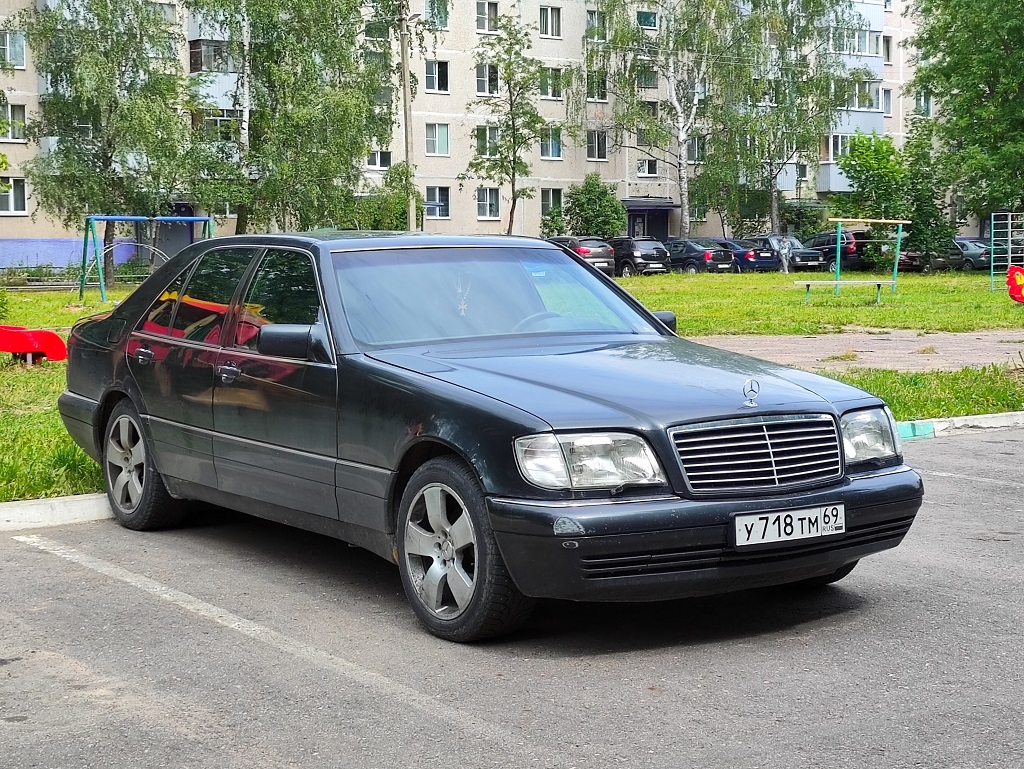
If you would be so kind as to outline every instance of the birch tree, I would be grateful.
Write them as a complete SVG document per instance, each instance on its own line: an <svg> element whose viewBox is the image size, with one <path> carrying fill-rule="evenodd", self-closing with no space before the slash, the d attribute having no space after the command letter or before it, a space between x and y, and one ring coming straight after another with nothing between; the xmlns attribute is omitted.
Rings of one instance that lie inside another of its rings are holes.
<svg viewBox="0 0 1024 769"><path fill-rule="evenodd" d="M602 126L611 131L615 146L630 148L639 155L663 161L670 167L681 210L680 235L690 234L690 178L688 157L709 113L714 112L712 102L735 95L740 86L726 81L724 76L737 71L729 65L742 54L747 26L739 4L729 0L657 0L639 5L629 0L599 0L596 11L591 12L585 42L585 62L577 75L571 107L576 118L587 125ZM602 104L606 92L608 105Z"/></svg>

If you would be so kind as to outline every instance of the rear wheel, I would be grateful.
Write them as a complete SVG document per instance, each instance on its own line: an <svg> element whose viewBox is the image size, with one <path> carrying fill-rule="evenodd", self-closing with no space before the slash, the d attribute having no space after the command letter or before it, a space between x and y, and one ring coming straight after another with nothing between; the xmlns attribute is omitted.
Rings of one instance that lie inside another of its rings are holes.
<svg viewBox="0 0 1024 769"><path fill-rule="evenodd" d="M962 270L966 272L974 271L974 263L968 259L963 262L962 266Z"/></svg>
<svg viewBox="0 0 1024 769"><path fill-rule="evenodd" d="M691 262L686 264L684 268L684 272L688 274L697 274L699 271L696 264Z"/></svg>
<svg viewBox="0 0 1024 769"><path fill-rule="evenodd" d="M826 263L825 271L829 273L835 273L836 265L836 259L831 259Z"/></svg>
<svg viewBox="0 0 1024 769"><path fill-rule="evenodd" d="M414 473L402 498L397 533L400 574L407 597L419 621L435 636L456 642L471 642L506 634L518 629L528 618L536 601L523 595L514 584L501 557L491 527L483 496L475 475L459 460L453 457L439 457L427 462Z"/></svg>
<svg viewBox="0 0 1024 769"><path fill-rule="evenodd" d="M631 277L636 275L636 269L632 262L628 261L624 261L620 269L620 275L623 277Z"/></svg>
<svg viewBox="0 0 1024 769"><path fill-rule="evenodd" d="M104 434L103 455L103 468L106 491L115 517L124 527L135 530L150 530L170 527L180 523L186 512L186 504L170 496L159 473L156 469L142 430L140 417L131 400L125 399L118 403L111 414Z"/></svg>

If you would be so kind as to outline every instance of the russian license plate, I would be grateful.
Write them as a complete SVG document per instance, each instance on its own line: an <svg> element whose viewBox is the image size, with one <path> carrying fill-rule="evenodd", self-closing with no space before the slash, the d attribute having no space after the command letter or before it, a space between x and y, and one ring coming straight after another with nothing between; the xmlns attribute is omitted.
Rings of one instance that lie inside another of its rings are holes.
<svg viewBox="0 0 1024 769"><path fill-rule="evenodd" d="M770 258L772 253L768 252L760 252L760 254L759 254L761 258Z"/></svg>
<svg viewBox="0 0 1024 769"><path fill-rule="evenodd" d="M596 261L592 263L594 267L601 268L610 266L609 265L609 263L604 261Z"/></svg>
<svg viewBox="0 0 1024 769"><path fill-rule="evenodd" d="M749 514L737 515L734 520L736 546L739 547L814 538L845 533L845 509L842 502L818 507L758 514Z"/></svg>

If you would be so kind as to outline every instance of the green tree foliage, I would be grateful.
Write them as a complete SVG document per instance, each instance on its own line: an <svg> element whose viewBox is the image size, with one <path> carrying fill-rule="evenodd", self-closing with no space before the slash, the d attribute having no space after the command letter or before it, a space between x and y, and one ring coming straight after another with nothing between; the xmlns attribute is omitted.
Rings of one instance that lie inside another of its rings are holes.
<svg viewBox="0 0 1024 769"><path fill-rule="evenodd" d="M1024 17L1018 0L916 0L913 11L917 22L917 33L908 43L917 50L916 71L911 86L921 97L939 96L935 118L936 138L944 153L948 155L959 193L963 194L969 208L980 215L1003 208L1024 211Z"/></svg>
<svg viewBox="0 0 1024 769"><path fill-rule="evenodd" d="M158 215L189 187L191 174L204 164L196 155L202 151L184 117L193 97L177 57L181 40L177 28L156 9L163 7L137 0L57 0L19 13L8 25L23 30L37 70L47 82L49 91L40 98L40 110L26 125L26 135L36 143L53 136L53 145L22 165L40 207L70 226L81 227L86 213ZM104 236L106 278L113 281L113 223L107 223Z"/></svg>
<svg viewBox="0 0 1024 769"><path fill-rule="evenodd" d="M546 238L565 234L568 228L561 208L554 208L541 218L540 235Z"/></svg>
<svg viewBox="0 0 1024 769"><path fill-rule="evenodd" d="M838 158L838 165L851 184L851 192L833 212L841 216L854 216L875 219L910 219L907 236L902 246L905 250L918 252L928 259L945 252L956 230L944 208L946 186L940 165L935 156L932 140L932 126L926 121L915 121L903 151L896 149L890 137L858 134L851 138L849 154ZM890 234L892 227L872 228L873 235L880 238Z"/></svg>
<svg viewBox="0 0 1024 769"><path fill-rule="evenodd" d="M407 166L403 163L394 165L385 172L381 185L372 188L355 198L349 218L341 221L340 226L347 229L372 230L391 230L406 231L408 222L408 203L410 194L418 194L413 188L413 182ZM422 201L419 201L419 208L422 213Z"/></svg>
<svg viewBox="0 0 1024 769"><path fill-rule="evenodd" d="M627 215L624 207L616 196L616 184L603 184L599 174L591 173L586 176L582 184L570 186L564 195L562 214L566 228L570 233L578 235L595 235L602 238L608 238L623 234L626 230L627 222Z"/></svg>
<svg viewBox="0 0 1024 769"><path fill-rule="evenodd" d="M222 142L229 167L207 181L198 196L211 202L228 201L238 212L237 231L244 232L253 227L288 230L340 225L351 213L369 145L390 143L394 112L392 39L396 33L401 3L389 0L365 4L357 0L187 0L186 7L201 14L214 38L227 34L231 68L238 73L233 105L241 114L236 133ZM373 14L368 22L362 13L364 6Z"/></svg>
<svg viewBox="0 0 1024 769"><path fill-rule="evenodd" d="M908 172L903 155L895 147L891 137L858 133L850 138L849 153L838 157L837 162L840 169L849 181L852 190L846 201L845 212L852 216L881 219L904 219L910 214L907 196L908 182Z"/></svg>
<svg viewBox="0 0 1024 769"><path fill-rule="evenodd" d="M483 74L481 68L495 68L497 77L497 90L492 98L474 99L467 104L467 111L483 115L486 121L477 130L474 154L465 172L459 175L460 185L471 178L489 181L501 187L510 186L510 202L507 233L512 233L518 200L532 197L532 188L522 186L522 179L530 175L531 169L527 157L537 146L545 132L554 131L556 141L560 142L560 125L546 121L539 113L535 102L540 90L542 62L526 53L532 46L532 28L523 24L518 15L502 15L497 18L495 35L484 36L474 52L478 78Z"/></svg>
<svg viewBox="0 0 1024 769"><path fill-rule="evenodd" d="M677 187L682 218L681 235L690 233L690 183L687 153L691 139L697 137L712 108L712 101L734 93L740 84L721 82L736 70L728 64L739 56L746 39L744 18L740 4L725 0L682 0L672 3L654 3L651 10L641 10L631 0L599 0L585 39L585 61L576 73L569 103L570 112L584 129L609 131L610 143L667 164Z"/></svg>
<svg viewBox="0 0 1024 769"><path fill-rule="evenodd" d="M863 70L849 71L839 50L849 31L863 25L853 17L848 0L753 0L743 20L747 38L738 57L726 65L733 71L726 81L731 89L743 84L732 98L711 100L709 120L716 128L707 135L708 151L713 155L739 158L743 176L750 187L769 193L771 231L780 232L778 182L785 168L799 158L817 158L822 137L833 129L852 92L859 90L859 103L871 98L864 80L871 74Z"/></svg>

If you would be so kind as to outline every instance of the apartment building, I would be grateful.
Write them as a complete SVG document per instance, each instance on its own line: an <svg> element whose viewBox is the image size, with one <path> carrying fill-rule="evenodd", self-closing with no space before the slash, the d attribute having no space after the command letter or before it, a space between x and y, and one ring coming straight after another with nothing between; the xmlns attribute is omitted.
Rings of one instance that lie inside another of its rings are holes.
<svg viewBox="0 0 1024 769"><path fill-rule="evenodd" d="M497 15L516 13L536 31L529 54L544 64L539 103L540 113L554 124L567 118L567 106L559 75L583 60L583 38L596 13L593 0L450 0L448 12L441 12L432 0L411 0L411 24L429 23L438 33L425 35L426 47L412 46L408 60L418 88L411 104L411 154L416 182L426 202L424 230L438 232L504 233L508 219L509 191L486 182L457 180L489 130L484 117L466 106L491 97L496 85L493 71L477 65L472 52L486 36L495 34ZM600 126L611 116L608 95L597 89L587 101L588 130L577 142L555 127L534 148L529 159L532 175L523 181L536 195L518 203L514 233L538 235L543 215L561 205L566 190L594 171L614 187L629 212L629 231L663 237L678 232L680 213L671 166L661 160L628 148L615 147L610 133ZM850 189L836 163L855 131L890 131L900 138L908 108L899 88L911 75L901 43L912 30L900 13L904 0L858 0L854 8L865 20L864 29L854 31L843 45L848 66L869 69L875 77L855 93L834 132L823 139L820 163L792 163L780 177L779 188L790 197L817 197ZM10 128L0 139L0 147L12 164L5 177L13 188L0 196L0 264L65 263L81 258L81 235L34 211L31 190L19 173L20 165L38 149L27 144L19 124L37 108L40 86L28 51L17 33L0 33L0 55L15 67L15 76L6 79ZM202 117L213 131L238 119L234 97L238 77L221 32L169 2L165 4L182 25L187 47L181 52L189 71L206 73L208 108ZM401 109L390 146L371 148L365 170L371 182L406 155ZM0 18L13 14L32 0L0 0ZM218 212L218 233L232 232L232 213L226 208ZM695 231L717 229L691 210ZM655 101L664 85L655 82L647 84Z"/></svg>

